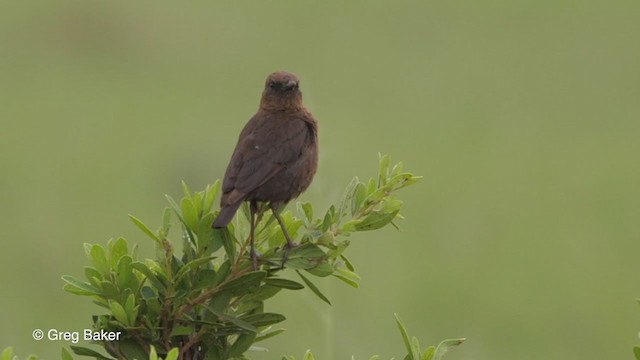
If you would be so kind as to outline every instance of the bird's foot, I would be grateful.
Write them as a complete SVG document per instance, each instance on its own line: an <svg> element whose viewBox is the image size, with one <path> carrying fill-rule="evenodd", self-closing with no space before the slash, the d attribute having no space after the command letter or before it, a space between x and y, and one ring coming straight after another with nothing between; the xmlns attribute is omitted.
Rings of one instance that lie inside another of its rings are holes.
<svg viewBox="0 0 640 360"><path fill-rule="evenodd" d="M285 264L288 259L289 255L291 249L296 247L300 244L298 244L292 241L287 241L287 242L284 247L283 256L281 265L281 269L284 269Z"/></svg>

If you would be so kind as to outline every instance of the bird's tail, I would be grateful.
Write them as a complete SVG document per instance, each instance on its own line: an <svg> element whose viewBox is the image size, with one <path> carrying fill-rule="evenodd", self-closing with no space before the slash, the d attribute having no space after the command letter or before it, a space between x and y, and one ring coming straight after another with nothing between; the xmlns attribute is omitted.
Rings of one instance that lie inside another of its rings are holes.
<svg viewBox="0 0 640 360"><path fill-rule="evenodd" d="M219 214L213 223L212 228L222 228L226 226L231 221L240 205L242 204L242 201L238 201L238 202L228 205L222 208Z"/></svg>

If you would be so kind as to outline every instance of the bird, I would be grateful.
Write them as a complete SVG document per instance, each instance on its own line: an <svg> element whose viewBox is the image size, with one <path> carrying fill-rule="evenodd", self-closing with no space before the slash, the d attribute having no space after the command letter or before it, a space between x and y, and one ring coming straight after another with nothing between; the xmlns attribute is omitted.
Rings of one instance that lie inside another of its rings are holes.
<svg viewBox="0 0 640 360"><path fill-rule="evenodd" d="M304 106L297 76L289 72L279 71L271 74L267 77L257 112L247 123L241 131L224 176L222 184L221 210L211 226L215 228L224 228L231 221L242 202L249 202L250 216L250 255L254 270L257 269L258 254L255 249L255 229L260 217L259 208L262 204L271 209L273 215L279 224L286 241L282 263L283 268L290 250L296 246L287 232L280 213L286 204L306 190L313 180L318 164L318 124L314 117Z"/></svg>

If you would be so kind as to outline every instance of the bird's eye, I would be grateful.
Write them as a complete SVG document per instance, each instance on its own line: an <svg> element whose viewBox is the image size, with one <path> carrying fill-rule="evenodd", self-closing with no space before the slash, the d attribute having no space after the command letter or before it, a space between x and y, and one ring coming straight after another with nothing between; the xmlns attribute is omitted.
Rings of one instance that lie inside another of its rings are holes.
<svg viewBox="0 0 640 360"><path fill-rule="evenodd" d="M273 82L269 82L269 87L272 89L276 88L276 83L272 81Z"/></svg>

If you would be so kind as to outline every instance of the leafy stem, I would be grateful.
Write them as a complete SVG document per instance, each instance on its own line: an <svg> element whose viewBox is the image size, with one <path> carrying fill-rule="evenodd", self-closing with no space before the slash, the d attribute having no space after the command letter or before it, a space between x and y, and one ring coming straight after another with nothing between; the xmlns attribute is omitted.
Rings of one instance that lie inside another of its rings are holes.
<svg viewBox="0 0 640 360"><path fill-rule="evenodd" d="M346 237L355 232L377 230L401 218L399 212L403 203L397 196L397 191L418 181L419 177L403 171L402 162L391 166L389 156L380 156L377 178L363 181L356 177L349 184L340 202L331 206L322 216L315 216L311 203L296 203L297 215L288 210L280 214L289 234L299 245L290 250L283 269L282 265L284 237L279 225L264 205L259 209L256 230L256 250L261 254L258 269L254 270L247 249L250 216L246 204L230 226L222 229L212 229L211 225L219 212L213 207L220 188L220 181L194 193L183 183L184 196L177 202L167 195L169 206L163 211L161 226L154 232L139 219L130 216L134 224L157 245L157 259L138 260L135 245L131 252L125 239L110 240L105 248L98 244L85 244L85 250L93 265L85 270L86 281L64 275L65 290L74 294L92 297L97 304L109 310L108 314L94 316L94 329L102 331L122 331L123 339L101 343L108 354L119 359L171 356L175 359L205 358L209 360L246 359L243 354L256 342L281 334L282 329L272 330L272 326L285 320L284 315L265 311L266 302L283 290L300 290L306 287L329 305L329 300L314 283L314 278L331 276L357 288L359 277L345 253L351 241ZM176 254L169 236L173 217L177 218L182 242L182 254ZM109 359L92 350L73 346L73 352ZM302 283L282 277L282 273L291 272L299 277Z"/></svg>

